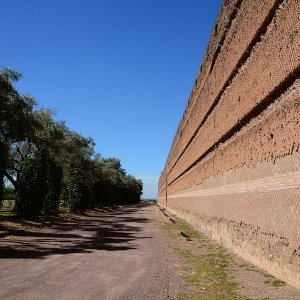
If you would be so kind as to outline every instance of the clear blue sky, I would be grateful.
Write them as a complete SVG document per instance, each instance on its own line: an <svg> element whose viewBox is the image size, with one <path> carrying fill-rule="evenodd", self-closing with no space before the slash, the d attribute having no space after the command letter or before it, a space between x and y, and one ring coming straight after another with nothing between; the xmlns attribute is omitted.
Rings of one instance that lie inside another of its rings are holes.
<svg viewBox="0 0 300 300"><path fill-rule="evenodd" d="M24 77L17 85L20 92L33 95L42 106L57 109L57 120L65 120L69 127L85 136L92 136L96 143L96 151L106 157L111 156L118 157L126 171L144 181L144 198L156 197L158 178L166 160L173 138L187 101L213 26L221 4L221 0L208 1L200 0L69 0L16 0L10 1L0 0L1 14L0 22L1 32L0 66L9 66L23 73Z"/></svg>

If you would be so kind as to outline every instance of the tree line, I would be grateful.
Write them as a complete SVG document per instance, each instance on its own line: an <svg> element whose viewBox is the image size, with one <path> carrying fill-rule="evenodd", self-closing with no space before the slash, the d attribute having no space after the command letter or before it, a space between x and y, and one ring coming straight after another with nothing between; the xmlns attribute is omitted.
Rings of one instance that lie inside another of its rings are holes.
<svg viewBox="0 0 300 300"><path fill-rule="evenodd" d="M119 158L104 158L94 151L95 144L92 138L83 136L67 127L65 122L53 120L54 111L45 108L37 109L37 102L32 96L22 95L15 89L14 82L23 77L20 73L8 68L2 68L0 72L0 201L3 197L4 185L4 178L9 181L15 192L15 209L18 215L27 216L37 216L41 214L57 214L61 204L72 210L81 212L89 208L119 205L134 203L140 200L143 186L141 181L126 173L122 167Z"/></svg>

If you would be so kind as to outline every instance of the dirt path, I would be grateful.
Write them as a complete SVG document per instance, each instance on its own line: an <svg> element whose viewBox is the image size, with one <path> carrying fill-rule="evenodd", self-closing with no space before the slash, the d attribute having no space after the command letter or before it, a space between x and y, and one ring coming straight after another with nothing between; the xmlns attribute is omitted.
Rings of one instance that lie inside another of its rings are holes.
<svg viewBox="0 0 300 300"><path fill-rule="evenodd" d="M167 212L160 211L157 206L142 204L138 206L125 207L115 211L93 211L81 216L75 215L36 222L30 221L0 222L0 243L0 278L1 282L0 299L50 299L159 300L165 299L190 300L233 300L265 299L274 300L300 300L300 292L232 254L193 228L189 224ZM182 230L192 236L192 241L187 242L180 234ZM170 220L170 216L176 221L175 225ZM10 226L9 236L7 230Z"/></svg>
<svg viewBox="0 0 300 300"><path fill-rule="evenodd" d="M39 228L39 224L30 223L25 231L26 222L22 225L22 229L12 230L12 234L0 239L0 278L1 282L0 299L158 299L167 299L175 296L181 285L181 280L174 271L174 265L176 265L176 258L171 254L163 235L154 224L157 212L157 207L146 205L123 208L113 212L91 212L79 217L75 215L68 220L58 219L54 222L49 223L46 228Z"/></svg>

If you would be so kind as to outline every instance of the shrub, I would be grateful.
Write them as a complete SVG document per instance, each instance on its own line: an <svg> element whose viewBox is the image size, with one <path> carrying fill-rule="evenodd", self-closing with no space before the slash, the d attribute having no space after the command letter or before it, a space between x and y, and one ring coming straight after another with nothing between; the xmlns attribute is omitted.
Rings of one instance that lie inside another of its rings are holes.
<svg viewBox="0 0 300 300"><path fill-rule="evenodd" d="M25 159L21 175L19 181L19 188L16 199L16 211L18 215L33 217L39 216L43 210L45 198L47 193L47 183L46 179L47 175L47 166L45 158L40 156L33 158L27 158Z"/></svg>
<svg viewBox="0 0 300 300"><path fill-rule="evenodd" d="M56 165L53 161L49 160L47 163L47 193L45 198L44 207L44 212L47 214L58 214L59 210L60 198L62 182L62 177L63 173L62 168Z"/></svg>

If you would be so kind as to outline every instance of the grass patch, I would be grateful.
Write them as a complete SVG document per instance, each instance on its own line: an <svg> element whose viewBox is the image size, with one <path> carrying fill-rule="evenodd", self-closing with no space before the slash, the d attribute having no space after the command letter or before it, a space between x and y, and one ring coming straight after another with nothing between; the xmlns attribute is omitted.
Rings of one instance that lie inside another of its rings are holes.
<svg viewBox="0 0 300 300"><path fill-rule="evenodd" d="M16 212L14 211L13 210L15 203L15 201L13 200L4 200L1 202L0 211L0 220L4 218L15 217L16 217Z"/></svg>
<svg viewBox="0 0 300 300"><path fill-rule="evenodd" d="M61 205L60 207L59 205L59 213L62 214L69 213L70 212L70 208L66 206Z"/></svg>
<svg viewBox="0 0 300 300"><path fill-rule="evenodd" d="M231 300L236 299L243 300L250 299L238 295L236 291L237 285L230 277L228 274L231 257L229 253L224 249L217 245L200 232L196 230L187 222L177 217L171 217L176 220L176 224L166 221L161 221L159 225L171 238L181 239L182 243L176 243L175 249L182 258L184 265L184 278L190 287L189 291L179 293L175 299L180 300L189 299L194 300L202 299L213 300ZM180 231L183 231L191 237L192 242L185 242L183 237L180 236ZM193 243L198 250L199 248L201 254L197 253L197 254L189 247L189 243Z"/></svg>
<svg viewBox="0 0 300 300"><path fill-rule="evenodd" d="M210 299L215 300L220 299L238 299L235 289L236 289L236 284L230 280L227 274L227 270L230 257L225 251L219 251L216 253L209 255L202 255L200 256L192 254L192 252L187 250L178 250L180 255L184 260L187 266L186 269L186 281L196 290L189 293L189 299ZM178 295L178 299L186 299L184 294Z"/></svg>
<svg viewBox="0 0 300 300"><path fill-rule="evenodd" d="M176 217L171 217L176 220L175 224L172 223L167 221L163 221L159 223L159 227L160 227L170 235L174 237L178 235L178 231L183 231L188 234L191 238L193 240L197 241L197 243L203 246L205 246L208 240L206 236L200 232L194 229L193 229L191 225L185 221Z"/></svg>
<svg viewBox="0 0 300 300"><path fill-rule="evenodd" d="M0 211L0 218L3 217L14 217L16 216L16 212L12 211Z"/></svg>
<svg viewBox="0 0 300 300"><path fill-rule="evenodd" d="M1 203L2 208L7 209L12 209L14 208L15 200L3 200Z"/></svg>
<svg viewBox="0 0 300 300"><path fill-rule="evenodd" d="M259 273L263 275L265 278L264 283L269 284L272 286L277 287L281 286L285 286L286 284L287 283L277 278L261 269L255 266L246 265L246 270Z"/></svg>
<svg viewBox="0 0 300 300"><path fill-rule="evenodd" d="M264 282L271 285L275 287L284 286L287 284L283 281L267 273L262 274L265 276L265 280Z"/></svg>

